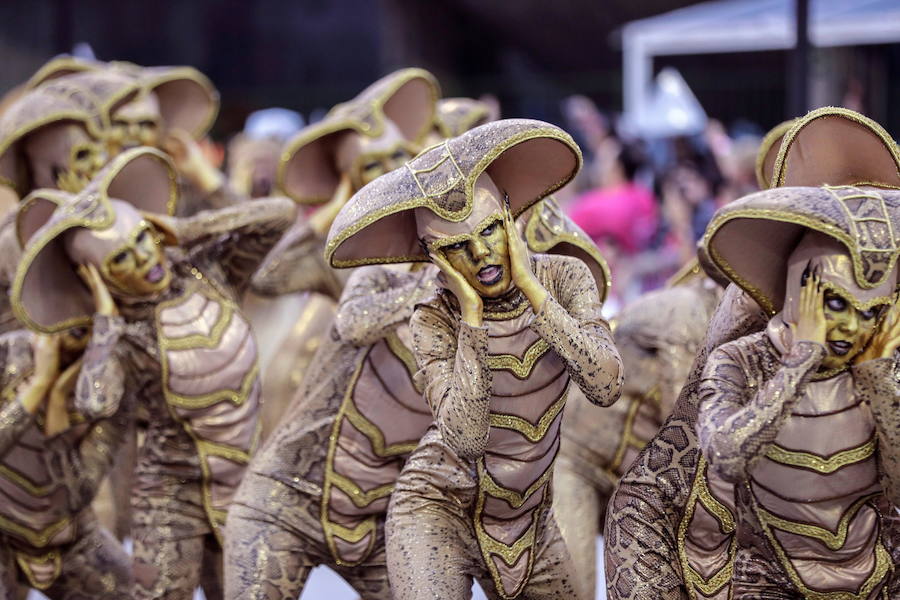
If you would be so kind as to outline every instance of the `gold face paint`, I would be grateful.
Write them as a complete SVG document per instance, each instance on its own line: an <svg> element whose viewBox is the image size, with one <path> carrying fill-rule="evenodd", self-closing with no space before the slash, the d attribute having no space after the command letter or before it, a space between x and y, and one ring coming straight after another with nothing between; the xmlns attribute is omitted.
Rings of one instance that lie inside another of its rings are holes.
<svg viewBox="0 0 900 600"><path fill-rule="evenodd" d="M78 193L90 182L92 178L106 163L107 155L99 143L87 139L73 145L70 150L67 170L55 170L56 188L72 193Z"/></svg>
<svg viewBox="0 0 900 600"><path fill-rule="evenodd" d="M829 370L845 368L867 346L877 328L885 304L876 304L866 307L857 305L848 295L836 290L826 282L822 282L825 289L823 306L826 323L826 355L822 362L822 367Z"/></svg>
<svg viewBox="0 0 900 600"><path fill-rule="evenodd" d="M441 252L455 270L459 272L480 296L487 298L496 298L507 292L512 287L512 280L507 236L504 228L502 215L497 211L484 219L469 233L437 239L428 245L429 253Z"/></svg>
<svg viewBox="0 0 900 600"><path fill-rule="evenodd" d="M365 152L365 145L361 144L364 150L354 161L351 171L351 179L355 184L358 190L378 177L394 170L405 164L414 155L406 143L400 142L386 149L374 149Z"/></svg>
<svg viewBox="0 0 900 600"><path fill-rule="evenodd" d="M116 289L129 295L140 296L150 295L167 289L171 281L171 271L163 250L160 236L150 223L142 220L130 234L128 243L109 253L102 263L101 270L104 280Z"/></svg>
<svg viewBox="0 0 900 600"><path fill-rule="evenodd" d="M124 105L113 115L112 131L110 138L110 152L116 154L126 149L139 146L149 146L158 147L160 140L161 118L157 97L152 93L147 93Z"/></svg>

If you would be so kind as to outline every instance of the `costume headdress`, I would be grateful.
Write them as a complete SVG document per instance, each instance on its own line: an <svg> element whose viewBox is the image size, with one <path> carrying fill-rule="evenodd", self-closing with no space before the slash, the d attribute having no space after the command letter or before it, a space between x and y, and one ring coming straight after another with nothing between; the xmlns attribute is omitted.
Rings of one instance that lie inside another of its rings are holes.
<svg viewBox="0 0 900 600"><path fill-rule="evenodd" d="M34 87L48 81L66 77L74 73L108 71L121 73L131 78L139 86L141 94L154 92L158 99L163 125L166 129L180 128L199 139L206 135L216 118L219 108L219 93L208 78L195 68L187 66L167 66L145 67L122 61L104 62L61 55L47 62L29 81L27 86Z"/></svg>
<svg viewBox="0 0 900 600"><path fill-rule="evenodd" d="M335 164L336 143L341 132L354 131L361 135L374 138L383 134L386 119L392 121L411 145L420 143L434 123L435 104L440 94L439 86L433 75L423 69L409 68L394 72L373 83L352 100L335 106L324 119L303 129L287 143L281 157L276 184L284 194L302 204L318 204L330 199L338 185L341 176Z"/></svg>
<svg viewBox="0 0 900 600"><path fill-rule="evenodd" d="M132 79L122 74L103 71L81 73L49 81L29 91L12 104L0 117L0 178L23 196L29 192L27 184L28 175L21 158L21 142L30 134L42 127L56 123L70 121L83 125L90 136L101 142L110 133L111 117L112 112L138 96L139 90Z"/></svg>
<svg viewBox="0 0 900 600"><path fill-rule="evenodd" d="M521 214L540 200L567 184L579 170L582 162L581 152L570 136L558 127L536 120L511 119L492 122L424 150L403 167L376 179L360 190L339 213L332 226L326 246L326 257L334 267L349 267L365 264L424 261L429 260L419 242L419 232L424 218L430 218L436 224L457 224L470 218L477 209L473 196L477 179L485 173L507 197L514 217Z"/></svg>
<svg viewBox="0 0 900 600"><path fill-rule="evenodd" d="M890 188L900 188L900 153L890 136L874 121L847 109L829 107L816 110L797 120L785 134L774 167L772 181L776 187L744 197L720 209L711 221L700 244L699 255L701 262L710 274L724 275L741 287L762 307L772 315L784 306L789 260L810 230L818 232L843 246L852 264L853 278L858 289L851 299L863 304L886 301L884 289L893 292L900 231L900 191ZM803 243L825 247L824 241L814 239Z"/></svg>
<svg viewBox="0 0 900 600"><path fill-rule="evenodd" d="M70 256L74 250L89 254L102 254L115 248L141 219L140 212L174 214L177 192L176 175L173 165L163 153L143 146L125 152L105 166L79 194L71 194L58 190L41 189L30 194L21 205L17 222L19 238L25 248L12 285L11 296L14 313L28 328L46 333L56 333L69 327L88 324L95 308L91 294L78 275L76 262ZM82 231L92 233L93 241L81 235Z"/></svg>
<svg viewBox="0 0 900 600"><path fill-rule="evenodd" d="M449 138L458 136L475 127L479 126L496 119L487 103L475 99L462 97L440 99L436 104L435 127L443 138Z"/></svg>
<svg viewBox="0 0 900 600"><path fill-rule="evenodd" d="M775 164L781 144L787 131L794 125L797 119L791 119L783 122L777 125L768 132L761 141L758 151L755 166L755 171L757 183L760 189L767 189L772 187L772 178Z"/></svg>

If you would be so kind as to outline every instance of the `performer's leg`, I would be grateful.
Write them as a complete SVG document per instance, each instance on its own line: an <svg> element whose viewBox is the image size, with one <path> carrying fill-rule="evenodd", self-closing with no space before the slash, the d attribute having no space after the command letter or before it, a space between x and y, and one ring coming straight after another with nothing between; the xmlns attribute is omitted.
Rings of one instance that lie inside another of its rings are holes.
<svg viewBox="0 0 900 600"><path fill-rule="evenodd" d="M389 510L386 531L387 560L391 586L396 600L466 600L470 599L473 575L482 573L481 556L469 521L440 503L405 498L395 491Z"/></svg>
<svg viewBox="0 0 900 600"><path fill-rule="evenodd" d="M230 600L296 600L301 594L306 581L314 565L304 548L308 542L276 517L246 505L236 502L231 505L226 526L225 561L225 599Z"/></svg>
<svg viewBox="0 0 900 600"><path fill-rule="evenodd" d="M204 551L204 538L212 532L201 505L186 498L137 497L133 506L134 555L133 560L135 584L133 597L137 600L192 600L194 592L199 584ZM189 490L184 490L186 496L199 496L199 484L195 495Z"/></svg>
<svg viewBox="0 0 900 600"><path fill-rule="evenodd" d="M92 515L85 524L79 539L63 553L61 562L62 570L56 581L45 593L52 600L130 600L132 596L133 580L131 568L131 559L120 544L109 531L99 526ZM85 521L84 514L80 520Z"/></svg>
<svg viewBox="0 0 900 600"><path fill-rule="evenodd" d="M591 598L595 597L596 579L596 545L601 521L600 514L606 507L601 507L601 502L606 502L607 496L601 499L599 491L594 484L562 464L558 464L554 474L553 489L554 493L553 510L558 526L572 559L579 584L586 597Z"/></svg>
<svg viewBox="0 0 900 600"><path fill-rule="evenodd" d="M521 597L524 600L553 600L561 598L568 598L585 600L588 598L582 590L582 586L578 584L578 577L552 512L548 511L542 518L543 526L536 552L534 564L531 575Z"/></svg>

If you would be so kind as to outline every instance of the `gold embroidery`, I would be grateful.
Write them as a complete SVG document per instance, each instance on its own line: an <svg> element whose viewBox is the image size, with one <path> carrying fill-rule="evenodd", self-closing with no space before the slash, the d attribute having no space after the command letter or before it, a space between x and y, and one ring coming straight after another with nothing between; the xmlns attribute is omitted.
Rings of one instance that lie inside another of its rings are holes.
<svg viewBox="0 0 900 600"><path fill-rule="evenodd" d="M0 516L0 529L4 530L12 534L28 541L28 543L37 548L43 547L50 542L53 537L68 526L71 521L71 517L67 517L49 525L39 530L33 530L17 523L1 515Z"/></svg>
<svg viewBox="0 0 900 600"><path fill-rule="evenodd" d="M489 355L487 358L488 367L492 370L510 370L518 379L526 379L530 374L536 363L549 349L549 343L542 338L540 338L528 348L522 359L509 354Z"/></svg>
<svg viewBox="0 0 900 600"><path fill-rule="evenodd" d="M686 505L686 509L678 528L677 539L679 558L691 600L699 600L698 591L705 596L711 596L731 582L734 560L737 548L733 534L735 530L735 519L730 510L711 494L707 485L707 475L708 467L706 459L701 455L697 468L697 472ZM694 569L687 554L686 542L687 532L699 502L718 522L723 533L731 537L728 550L728 559L725 565L709 578L705 578Z"/></svg>
<svg viewBox="0 0 900 600"><path fill-rule="evenodd" d="M542 440L550 427L562 410L567 398L568 384L560 396L541 416L536 425L521 417L514 415L490 412L490 426L517 431L532 443Z"/></svg>
<svg viewBox="0 0 900 600"><path fill-rule="evenodd" d="M376 487L368 491L364 491L350 479L332 470L329 475L335 487L346 493L353 503L358 508L364 508L368 506L372 503L388 496L392 493L394 487L393 483L385 484Z"/></svg>
<svg viewBox="0 0 900 600"><path fill-rule="evenodd" d="M753 505L766 536L795 587L809 600L862 600L869 597L874 588L881 584L892 567L892 560L879 538L875 548L875 565L871 574L856 593L843 591L823 592L813 590L806 586L772 531L772 526L795 534L816 538L826 544L830 549L835 550L841 547L846 539L848 522L863 504L879 494L872 494L862 498L855 503L842 518L838 528L838 533L834 534L824 529L810 525L798 524L775 517L760 507L754 497ZM840 542L833 548L829 541Z"/></svg>
<svg viewBox="0 0 900 600"><path fill-rule="evenodd" d="M776 528L800 536L811 537L820 541L828 548L833 551L840 549L845 544L850 522L861 508L869 501L879 494L869 494L858 499L841 518L837 528L834 532L822 527L805 523L798 523L778 517L759 506L755 506L758 518L765 529Z"/></svg>
<svg viewBox="0 0 900 600"><path fill-rule="evenodd" d="M874 437L866 443L858 447L836 453L828 458L824 458L814 454L805 452L788 450L776 444L772 444L766 453L767 457L776 462L787 465L805 468L824 474L832 473L848 465L863 461L871 457L875 453L877 442Z"/></svg>

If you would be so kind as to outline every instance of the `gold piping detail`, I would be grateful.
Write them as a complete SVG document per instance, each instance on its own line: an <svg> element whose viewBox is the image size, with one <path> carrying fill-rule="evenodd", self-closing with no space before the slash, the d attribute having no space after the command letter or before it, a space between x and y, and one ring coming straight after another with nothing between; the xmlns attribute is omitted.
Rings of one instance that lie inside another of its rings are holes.
<svg viewBox="0 0 900 600"><path fill-rule="evenodd" d="M418 370L417 364L414 356L410 349L404 344L395 331L391 331L384 339L391 353L403 363L411 379L414 377Z"/></svg>
<svg viewBox="0 0 900 600"><path fill-rule="evenodd" d="M71 517L64 518L41 529L36 531L21 525L1 515L0 516L0 528L10 533L26 540L33 546L37 548L41 548L48 544L55 535L66 528L71 522Z"/></svg>
<svg viewBox="0 0 900 600"><path fill-rule="evenodd" d="M769 189L774 186L771 181L766 180L764 176L763 169L765 160L775 142L783 138L785 134L795 123L797 119L790 119L779 124L772 128L763 138L758 149L755 164L755 173L758 186L761 190Z"/></svg>
<svg viewBox="0 0 900 600"><path fill-rule="evenodd" d="M707 597L713 595L731 582L734 561L737 549L734 533L735 529L735 517L728 508L712 495L706 481L708 467L706 459L701 454L697 467L697 472L686 503L686 509L679 525L677 535L678 553L688 593L692 600L700 600L697 592ZM688 530L698 503L711 513L718 522L723 533L731 537L728 550L728 559L725 565L709 578L705 578L692 567L687 554L686 539Z"/></svg>
<svg viewBox="0 0 900 600"><path fill-rule="evenodd" d="M372 503L388 496L392 493L394 487L394 483L383 484L367 491L363 490L350 479L332 470L330 474L334 486L348 495L354 505L358 508L364 508L368 506Z"/></svg>
<svg viewBox="0 0 900 600"><path fill-rule="evenodd" d="M771 445L766 453L767 458L782 464L809 469L824 474L830 474L846 466L863 461L874 455L877 443L874 437L866 443L858 447L839 452L826 458L807 452L789 450L775 444Z"/></svg>
<svg viewBox="0 0 900 600"><path fill-rule="evenodd" d="M541 416L536 425L519 416L490 412L490 426L500 428L514 430L521 434L530 442L534 443L543 439L553 422L563 409L567 399L568 383L560 396Z"/></svg>
<svg viewBox="0 0 900 600"><path fill-rule="evenodd" d="M828 548L833 551L840 549L845 544L850 521L867 502L879 494L869 494L858 499L846 512L839 521L837 529L833 532L823 527L804 523L797 523L777 516L759 506L755 506L758 517L764 528L776 528L795 535L813 538L821 542Z"/></svg>
<svg viewBox="0 0 900 600"><path fill-rule="evenodd" d="M492 370L510 370L518 379L526 379L530 374L538 360L548 351L550 347L548 342L540 337L536 342L531 345L526 351L522 359L510 354L490 355L487 358L488 367Z"/></svg>

